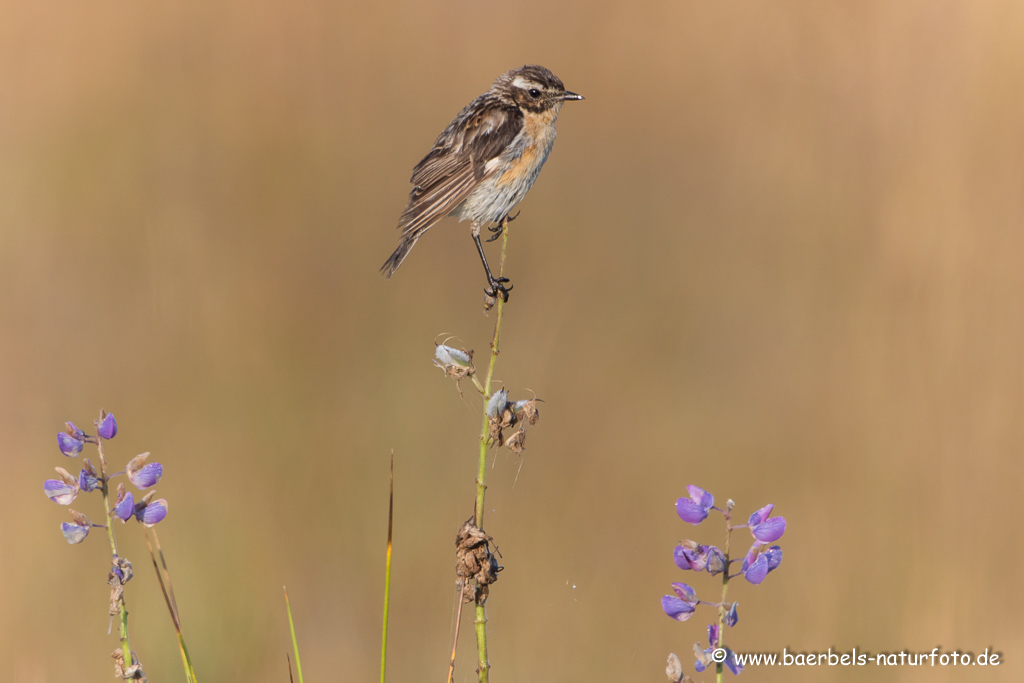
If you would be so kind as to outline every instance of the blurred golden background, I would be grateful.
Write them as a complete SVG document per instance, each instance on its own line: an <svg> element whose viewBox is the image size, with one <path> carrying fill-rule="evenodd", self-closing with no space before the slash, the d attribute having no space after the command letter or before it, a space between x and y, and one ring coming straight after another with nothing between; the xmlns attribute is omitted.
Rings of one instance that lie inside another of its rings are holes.
<svg viewBox="0 0 1024 683"><path fill-rule="evenodd" d="M370 681L378 674L389 451L396 452L396 517L389 670L391 681L444 680L452 625L455 530L471 514L480 404L431 366L434 340L450 334L482 356L494 321L481 315L483 276L465 225L450 219L429 232L390 282L376 272L395 245L411 169L453 115L505 70L531 62L547 66L588 100L563 108L555 150L512 228L508 272L514 284L497 376L513 396L545 399L522 460L501 449L490 472L486 530L497 538L505 567L488 603L493 681L663 681L665 656L675 650L692 676L692 643L703 640L710 610L681 625L662 614L659 598L679 579L714 601L718 584L677 570L671 549L683 537L719 543L718 517L695 529L679 521L672 504L692 482L736 503L740 519L769 501L789 521L783 566L758 588L739 581L740 624L726 635L735 650L998 650L1006 663L998 668L750 668L742 680L1014 681L1024 677L1020 526L1024 438L1024 4L1013 1L555 3L97 2L3 2L0 42L0 367L5 483L0 581L0 681L110 681L115 637L106 635L108 549L101 534L70 548L58 531L68 512L43 498L42 483L58 465L79 471L56 450L55 434L67 419L89 426L101 407L114 412L122 429L107 451L114 466L147 449L166 469L158 490L171 509L160 530L199 680L285 682L289 643L281 587L289 586L306 681ZM138 574L127 590L133 644L152 681L184 680L171 626L137 526L117 529ZM474 680L472 632L466 616L456 680ZM90 497L74 505L97 520L103 510Z"/></svg>

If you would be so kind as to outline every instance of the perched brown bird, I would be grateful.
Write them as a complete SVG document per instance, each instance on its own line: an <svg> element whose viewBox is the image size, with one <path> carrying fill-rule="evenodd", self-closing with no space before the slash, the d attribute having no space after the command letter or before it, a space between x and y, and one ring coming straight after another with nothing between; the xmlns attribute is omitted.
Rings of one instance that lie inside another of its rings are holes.
<svg viewBox="0 0 1024 683"><path fill-rule="evenodd" d="M531 188L550 152L556 135L555 122L564 101L584 99L581 95L565 90L563 82L543 66L527 65L499 76L490 89L467 105L437 138L432 149L412 170L410 200L398 223L402 231L400 244L380 269L388 278L397 270L421 235L446 215L457 214L460 220L471 220L471 232L487 275L489 296L502 296L507 302L510 286L507 278L495 278L488 264L480 239L481 228L491 222L498 222L493 240L499 236L510 211Z"/></svg>

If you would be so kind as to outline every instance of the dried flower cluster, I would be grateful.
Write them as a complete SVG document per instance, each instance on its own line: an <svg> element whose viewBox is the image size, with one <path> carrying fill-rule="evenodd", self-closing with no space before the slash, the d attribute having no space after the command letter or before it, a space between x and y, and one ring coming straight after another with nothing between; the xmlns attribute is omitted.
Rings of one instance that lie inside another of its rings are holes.
<svg viewBox="0 0 1024 683"><path fill-rule="evenodd" d="M539 421L538 399L514 401L509 400L507 391L503 388L491 395L487 405L487 412L489 423L489 436L491 443L501 445L516 453L521 453L524 449L527 429ZM518 425L518 429L506 437L506 431Z"/></svg>
<svg viewBox="0 0 1024 683"><path fill-rule="evenodd" d="M489 591L489 585L497 581L497 574L503 569L498 564L490 549L493 539L475 524L471 517L460 528L456 538L457 558L456 572L462 586L462 595L465 602L475 601L480 604L485 601Z"/></svg>

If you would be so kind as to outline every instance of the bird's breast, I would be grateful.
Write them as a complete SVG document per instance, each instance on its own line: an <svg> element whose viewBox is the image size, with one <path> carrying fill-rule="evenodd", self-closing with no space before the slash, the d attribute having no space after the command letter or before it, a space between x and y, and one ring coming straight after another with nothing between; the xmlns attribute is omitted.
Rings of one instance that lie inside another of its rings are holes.
<svg viewBox="0 0 1024 683"><path fill-rule="evenodd" d="M543 114L532 114L525 116L523 128L501 155L489 161L484 169L488 177L477 187L460 207L461 220L467 219L479 224L501 220L525 195L533 185L552 148L555 137L554 119L557 115L556 111L553 115Z"/></svg>

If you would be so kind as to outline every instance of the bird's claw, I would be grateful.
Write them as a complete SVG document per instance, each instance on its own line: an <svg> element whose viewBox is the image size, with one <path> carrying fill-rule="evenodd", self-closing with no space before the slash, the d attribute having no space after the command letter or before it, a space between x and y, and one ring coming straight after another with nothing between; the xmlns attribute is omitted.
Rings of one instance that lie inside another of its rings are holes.
<svg viewBox="0 0 1024 683"><path fill-rule="evenodd" d="M504 232L505 226L505 221L499 221L495 226L487 228L493 235L485 240L487 242L492 242L500 238Z"/></svg>
<svg viewBox="0 0 1024 683"><path fill-rule="evenodd" d="M494 235L484 241L488 242L492 242L500 238L504 232L506 224L511 222L518 218L520 212L517 212L516 216L506 215L505 218L498 222L492 227L486 228Z"/></svg>
<svg viewBox="0 0 1024 683"><path fill-rule="evenodd" d="M507 278L502 277L498 278L492 278L489 283L490 287L484 291L488 297L496 298L500 296L503 302L507 302L509 297L509 292L513 289L513 285L510 284L506 287L505 283L509 283L511 281Z"/></svg>

